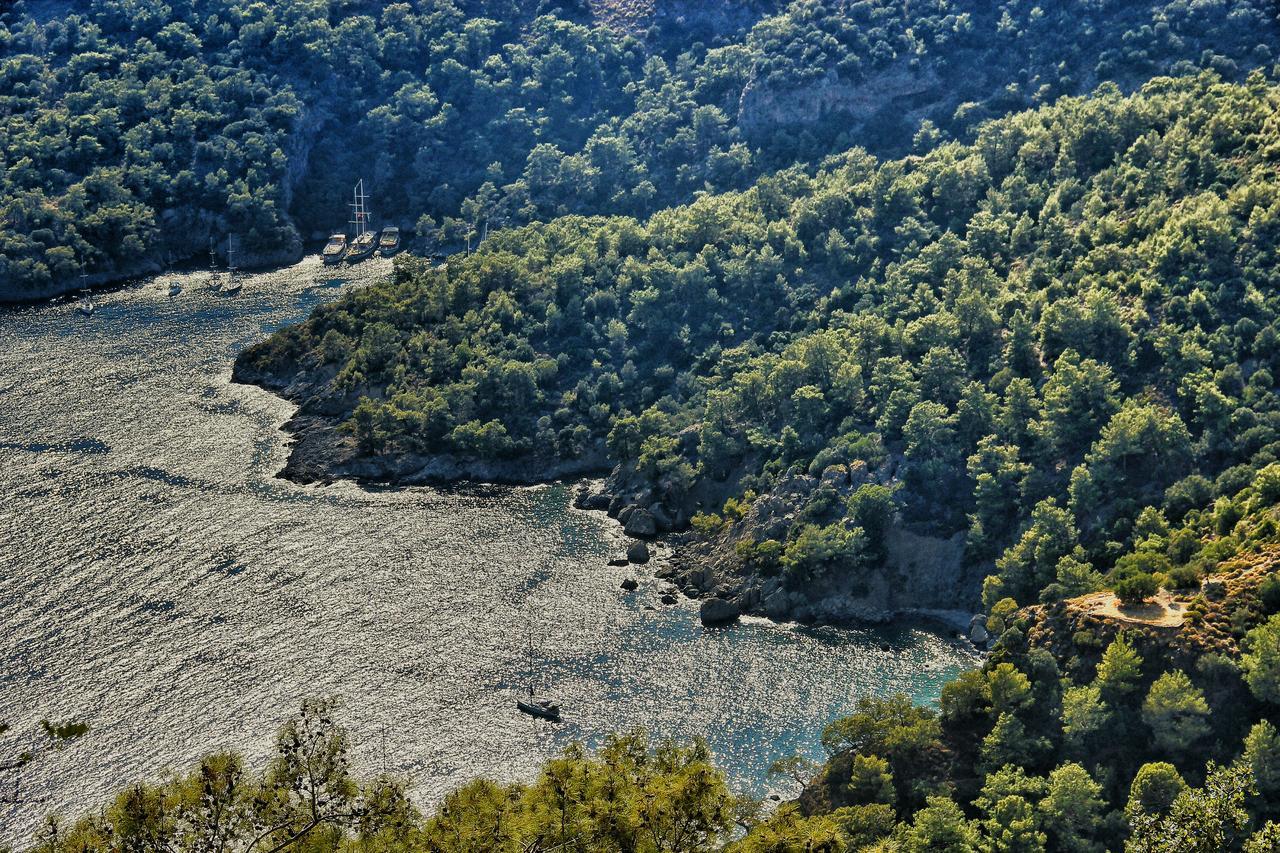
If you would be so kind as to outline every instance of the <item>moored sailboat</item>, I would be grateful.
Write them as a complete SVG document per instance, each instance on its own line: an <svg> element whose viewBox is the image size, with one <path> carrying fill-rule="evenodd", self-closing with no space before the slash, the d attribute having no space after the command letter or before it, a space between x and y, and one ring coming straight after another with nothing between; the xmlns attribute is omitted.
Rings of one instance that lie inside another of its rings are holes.
<svg viewBox="0 0 1280 853"><path fill-rule="evenodd" d="M229 236L227 255L228 261L227 276L220 292L225 295L237 295L243 287L243 279L235 264L235 249L234 239Z"/></svg>
<svg viewBox="0 0 1280 853"><path fill-rule="evenodd" d="M535 658L532 637L530 637L529 650L529 667L530 681L527 695L518 695L516 699L516 706L518 710L533 717L555 722L559 722L561 718L561 710L559 704L549 698L537 696L535 692Z"/></svg>
<svg viewBox="0 0 1280 853"><path fill-rule="evenodd" d="M91 297L91 292L87 284L87 273L82 272L80 275L81 289L81 297L75 309L77 313L87 317L92 316L96 309Z"/></svg>
<svg viewBox="0 0 1280 853"><path fill-rule="evenodd" d="M351 205L353 213L351 223L354 227L354 235L346 251L345 258L346 263L356 263L370 257L378 248L378 233L368 228L369 216L367 205L367 195L364 190L363 179L360 179L354 189L354 200Z"/></svg>

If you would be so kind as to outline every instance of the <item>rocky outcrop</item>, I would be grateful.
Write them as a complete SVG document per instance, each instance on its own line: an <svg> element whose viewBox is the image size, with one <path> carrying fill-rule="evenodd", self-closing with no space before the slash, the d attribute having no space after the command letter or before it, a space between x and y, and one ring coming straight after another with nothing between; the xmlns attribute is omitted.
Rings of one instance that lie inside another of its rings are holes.
<svg viewBox="0 0 1280 853"><path fill-rule="evenodd" d="M858 82L843 80L833 68L816 81L806 81L802 86L781 88L758 76L747 83L740 98L738 120L743 133L750 137L759 136L777 128L811 125L836 117L855 125L866 125L887 111L899 116L925 115L933 104L918 105L917 101L922 98L932 101L947 97L948 90L931 69L913 66L908 60L900 60Z"/></svg>
<svg viewBox="0 0 1280 853"><path fill-rule="evenodd" d="M678 538L672 560L658 571L692 597L720 599L734 603L741 612L762 615L778 621L883 623L908 614L943 622L968 636L971 615L978 606L978 594L984 567L965 564L963 532L944 538L917 532L898 522L891 526L885 539L885 559L875 566L845 573L828 572L802 583L786 576L776 564L764 565L743 558L739 543L784 542L801 511L821 486L846 496L865 483L892 483L896 471L892 460L875 472L863 465L827 467L819 478L793 470L768 492L757 497L743 516L709 540L688 536Z"/></svg>
<svg viewBox="0 0 1280 853"><path fill-rule="evenodd" d="M624 530L628 536L643 538L650 538L656 535L658 527L655 517L647 508L629 507L625 519L619 519L624 521Z"/></svg>
<svg viewBox="0 0 1280 853"><path fill-rule="evenodd" d="M293 437L289 457L279 477L298 483L328 483L340 479L400 485L437 485L466 481L512 485L531 485L596 474L608 467L602 444L577 459L569 460L532 455L506 459L476 459L445 454L425 455L416 454L368 455L360 453L353 439L338 430L338 421L326 416L297 415L283 427Z"/></svg>
<svg viewBox="0 0 1280 853"><path fill-rule="evenodd" d="M740 615L739 607L734 603L720 598L712 598L702 602L699 613L701 622L705 626L713 626L726 624L737 620Z"/></svg>
<svg viewBox="0 0 1280 853"><path fill-rule="evenodd" d="M776 10L784 5L783 0L587 0L595 21L614 30L642 36L652 27L663 29L678 28L687 33L692 30L696 34L689 39L697 38L699 33L724 37L732 33L745 31L763 15Z"/></svg>

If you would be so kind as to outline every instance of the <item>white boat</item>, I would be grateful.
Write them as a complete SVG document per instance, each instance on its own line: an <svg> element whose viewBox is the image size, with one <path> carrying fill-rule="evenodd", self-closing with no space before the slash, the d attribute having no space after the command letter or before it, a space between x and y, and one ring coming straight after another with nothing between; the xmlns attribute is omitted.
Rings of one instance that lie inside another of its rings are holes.
<svg viewBox="0 0 1280 853"><path fill-rule="evenodd" d="M348 247L348 243L347 236L342 233L332 234L322 252L322 260L325 265L336 265L344 258Z"/></svg>
<svg viewBox="0 0 1280 853"><path fill-rule="evenodd" d="M391 257L399 250L401 239L399 228L395 226L386 226L382 231L378 246L379 253L385 257Z"/></svg>
<svg viewBox="0 0 1280 853"><path fill-rule="evenodd" d="M96 309L91 297L91 291L87 284L87 273L82 271L80 275L81 289L81 297L75 309L76 312L86 317L92 316Z"/></svg>

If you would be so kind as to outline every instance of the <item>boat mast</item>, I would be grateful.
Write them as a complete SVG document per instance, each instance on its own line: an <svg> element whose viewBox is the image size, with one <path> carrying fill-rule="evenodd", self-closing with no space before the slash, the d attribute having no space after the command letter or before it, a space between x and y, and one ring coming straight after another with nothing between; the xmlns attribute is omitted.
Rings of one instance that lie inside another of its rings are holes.
<svg viewBox="0 0 1280 853"><path fill-rule="evenodd" d="M529 637L529 675L530 679L529 686L529 694L531 701L535 695L535 683L536 675L534 649L533 642L532 631L530 628Z"/></svg>
<svg viewBox="0 0 1280 853"><path fill-rule="evenodd" d="M234 278L236 271L234 257L236 253L234 246L234 237L229 234L228 241L228 248L227 253L228 261L227 265L229 276Z"/></svg>
<svg viewBox="0 0 1280 853"><path fill-rule="evenodd" d="M353 193L354 200L351 205L353 218L351 222L355 227L355 238L359 238L365 234L368 228L367 224L368 220L367 199L363 184L363 179L359 179Z"/></svg>

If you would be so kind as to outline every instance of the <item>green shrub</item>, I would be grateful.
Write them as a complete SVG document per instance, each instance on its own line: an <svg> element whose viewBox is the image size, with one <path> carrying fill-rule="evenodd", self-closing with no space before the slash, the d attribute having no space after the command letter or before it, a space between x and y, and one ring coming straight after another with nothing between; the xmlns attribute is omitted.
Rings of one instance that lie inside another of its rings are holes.
<svg viewBox="0 0 1280 853"><path fill-rule="evenodd" d="M1269 615L1280 611L1280 574L1273 573L1263 580L1259 588L1259 598L1265 612Z"/></svg>
<svg viewBox="0 0 1280 853"><path fill-rule="evenodd" d="M1200 580L1200 573L1194 566L1177 566L1166 573L1167 583L1170 589L1184 590L1198 588Z"/></svg>
<svg viewBox="0 0 1280 853"><path fill-rule="evenodd" d="M1132 575L1121 580L1115 585L1115 594L1123 605L1129 607L1140 605L1156 594L1160 586L1154 575L1142 573Z"/></svg>

